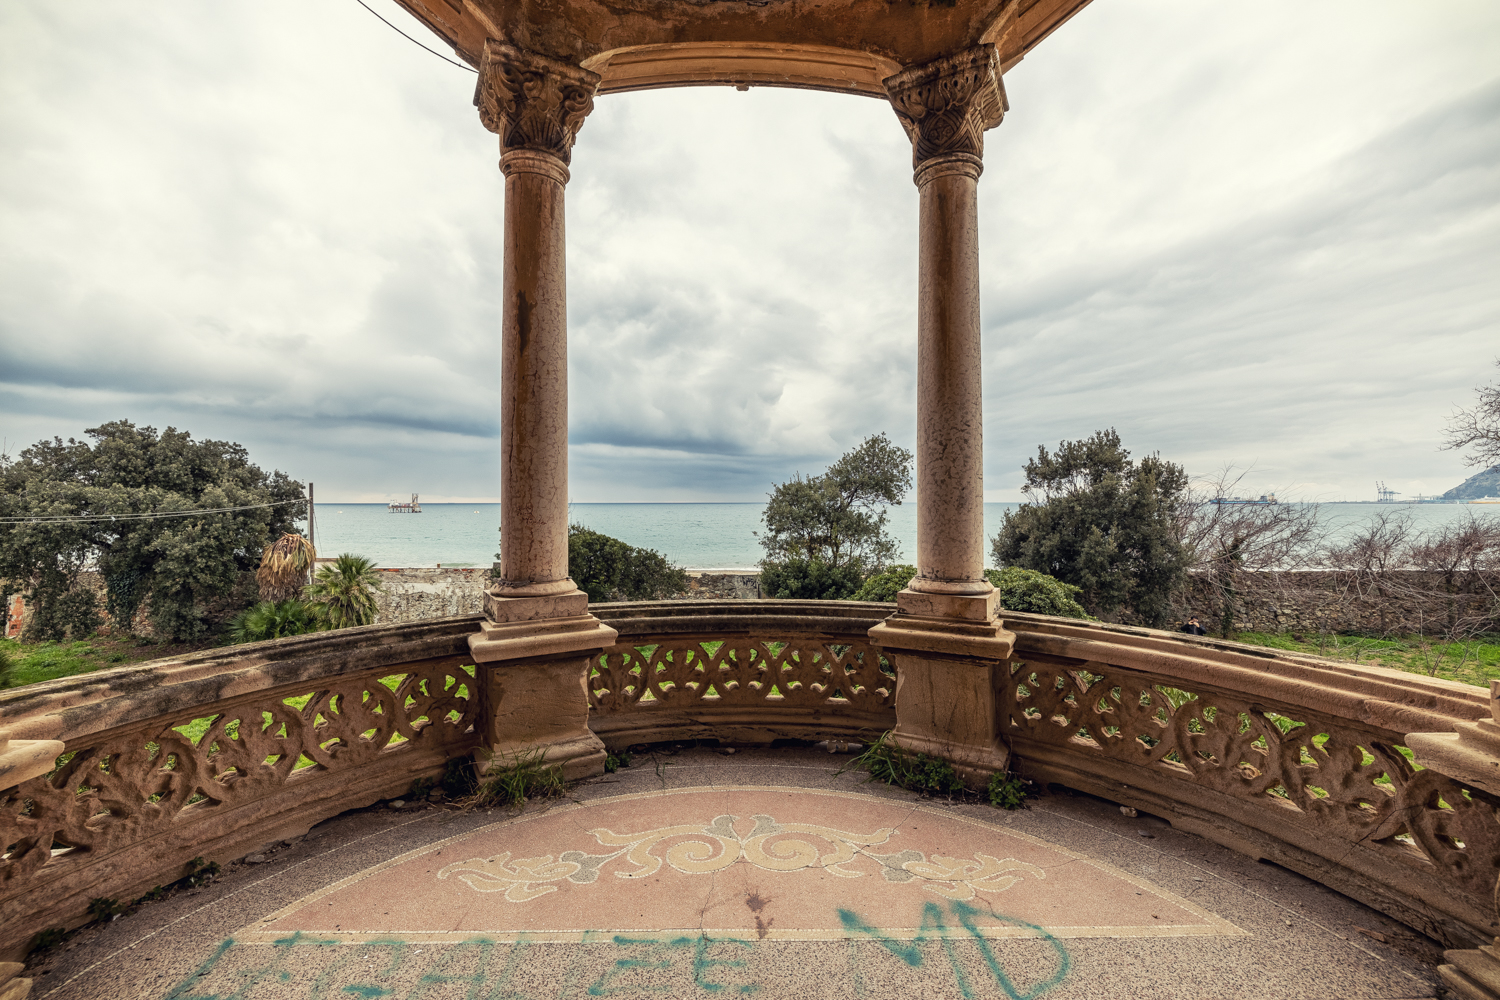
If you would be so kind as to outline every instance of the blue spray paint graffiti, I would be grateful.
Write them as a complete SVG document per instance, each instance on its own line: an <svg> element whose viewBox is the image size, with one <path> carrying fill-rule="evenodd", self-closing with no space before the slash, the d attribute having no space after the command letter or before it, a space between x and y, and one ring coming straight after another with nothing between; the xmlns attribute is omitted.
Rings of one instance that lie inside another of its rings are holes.
<svg viewBox="0 0 1500 1000"><path fill-rule="evenodd" d="M400 939L376 939L353 944L298 933L273 941L268 962L263 946L244 946L228 938L161 1000L256 1000L262 983L275 996L327 1000L395 998L402 1000L523 1000L512 984L528 967L534 945L526 940L502 945L481 936L442 946L415 947ZM1067 979L1073 960L1061 941L1037 925L953 901L946 912L933 901L924 904L916 936L898 937L871 924L849 908L836 910L851 947L849 994L863 996L875 966L859 958L859 947L876 946L910 969L922 968L935 986L948 979L965 1000L1000 989L1008 1000L1034 1000ZM563 1000L585 997L701 994L706 997L753 995L765 989L755 972L773 973L778 942L729 937L621 935L593 932L572 949L567 973L548 983L548 994ZM1044 942L1055 956L1051 975L1023 987L1006 967L982 924L994 921L1029 932L1023 937ZM586 952L593 960L590 976L580 980L578 966ZM932 961L933 948L940 948L945 960ZM966 964L959 953L961 945L972 960ZM301 988L291 981L312 978Z"/></svg>

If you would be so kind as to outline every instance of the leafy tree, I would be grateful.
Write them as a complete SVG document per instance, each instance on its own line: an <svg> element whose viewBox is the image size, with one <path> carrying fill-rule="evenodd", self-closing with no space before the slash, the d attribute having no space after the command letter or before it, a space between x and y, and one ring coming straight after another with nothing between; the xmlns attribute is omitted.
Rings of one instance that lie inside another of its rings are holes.
<svg viewBox="0 0 1500 1000"><path fill-rule="evenodd" d="M899 592L904 589L918 573L916 566L899 563L867 577L851 599L857 601L894 602Z"/></svg>
<svg viewBox="0 0 1500 1000"><path fill-rule="evenodd" d="M1036 570L1079 588L1080 603L1093 615L1110 619L1125 607L1149 625L1165 623L1172 592L1183 583L1190 557L1181 540L1177 514L1190 482L1182 467L1153 455L1133 462L1112 428L1080 441L1062 441L1054 454L1040 446L1036 458L1026 463L1025 502L1019 510L1006 513L1002 528L991 544L995 564Z"/></svg>
<svg viewBox="0 0 1500 1000"><path fill-rule="evenodd" d="M1444 450L1472 448L1472 453L1465 458L1465 464L1472 466L1500 463L1500 383L1477 388L1480 400L1472 410L1459 410L1450 418ZM1500 368L1500 358L1495 363Z"/></svg>
<svg viewBox="0 0 1500 1000"><path fill-rule="evenodd" d="M1001 607L1006 610L1078 618L1091 617L1077 599L1081 589L1040 572L1015 566L1009 566L1001 570L986 570L986 578L1000 593Z"/></svg>
<svg viewBox="0 0 1500 1000"><path fill-rule="evenodd" d="M591 602L618 600L648 600L661 599L686 590L688 585L685 572L656 551L633 547L622 541L579 525L571 525L569 531L569 574L579 588L587 593Z"/></svg>
<svg viewBox="0 0 1500 1000"><path fill-rule="evenodd" d="M108 612L119 627L128 628L142 602L148 600L153 631L162 639L190 640L208 631L210 612L257 563L266 541L286 532L307 512L302 486L280 472L267 473L251 463L243 446L225 441L195 441L189 433L116 421L86 431L92 442L56 438L28 447L16 461L0 455L0 593L29 592L34 611L27 628L28 639L80 638L99 625L98 598L79 581L85 567L95 567L105 581Z"/></svg>
<svg viewBox="0 0 1500 1000"><path fill-rule="evenodd" d="M759 537L766 554L762 562L762 591L783 598L842 599L854 595L867 575L881 571L897 553L897 543L886 533L887 504L900 504L911 487L911 452L893 444L884 433L870 436L860 446L842 456L821 476L794 476L790 481L774 486L762 518L767 530Z"/></svg>
<svg viewBox="0 0 1500 1000"><path fill-rule="evenodd" d="M320 630L323 621L312 604L294 599L277 602L262 601L236 615L229 623L229 638L232 643L246 643L298 635Z"/></svg>
<svg viewBox="0 0 1500 1000"><path fill-rule="evenodd" d="M379 612L374 593L382 588L374 563L363 557L345 553L318 568L313 583L305 589L305 593L315 612L328 629L339 629L373 624Z"/></svg>

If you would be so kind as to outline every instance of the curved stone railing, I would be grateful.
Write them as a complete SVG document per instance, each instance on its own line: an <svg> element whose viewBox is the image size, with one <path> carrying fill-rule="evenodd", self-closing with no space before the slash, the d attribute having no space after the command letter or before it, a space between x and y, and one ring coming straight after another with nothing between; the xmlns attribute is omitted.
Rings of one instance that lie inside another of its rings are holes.
<svg viewBox="0 0 1500 1000"><path fill-rule="evenodd" d="M997 697L1017 770L1025 776L1071 787L1166 818L1175 825L1254 857L1277 862L1371 905L1452 946L1489 941L1497 932L1494 897L1500 866L1500 827L1496 796L1413 764L1403 742L1408 733L1452 731L1457 723L1489 716L1488 693L1480 688L1394 671L1155 631L1006 613L1005 621L1018 637L1009 675Z"/></svg>
<svg viewBox="0 0 1500 1000"><path fill-rule="evenodd" d="M11 741L62 741L61 767L0 791L0 949L13 955L43 928L77 926L95 897L129 900L190 873L192 859L229 860L276 840L305 833L311 825L344 811L407 791L414 778L440 773L448 759L470 752L477 707L466 638L478 628L474 617L409 625L381 626L258 643L33 685L0 695L0 726Z"/></svg>
<svg viewBox="0 0 1500 1000"><path fill-rule="evenodd" d="M1255 857L1273 860L1374 906L1451 945L1470 945L1495 934L1492 895L1500 868L1500 798L1413 764L1402 751L1407 734L1452 732L1489 713L1487 691L1431 678L1147 630L1005 612L1017 642L1009 667L996 672L995 708L1017 772L1134 807ZM0 748L0 948L13 955L40 928L78 925L94 897L129 899L187 874L193 858L226 861L351 808L396 795L476 747L484 725L467 639L479 630L477 616L408 625L380 626L244 646L39 684L0 695L0 736L30 753L62 743L62 765L48 775L7 780ZM843 602L719 601L596 605L591 610L619 633L618 643L594 656L587 684L591 729L611 748L674 738L766 743L779 739L869 738L896 725L893 663L866 635L892 606Z"/></svg>
<svg viewBox="0 0 1500 1000"><path fill-rule="evenodd" d="M811 601L704 601L700 602L649 602L596 605L590 610L619 633L618 643L597 656L589 686L590 728L611 748L658 740L711 738L735 742L770 743L779 738L814 740L837 738L867 741L895 725L895 671L868 639L868 630L892 611L888 605Z"/></svg>

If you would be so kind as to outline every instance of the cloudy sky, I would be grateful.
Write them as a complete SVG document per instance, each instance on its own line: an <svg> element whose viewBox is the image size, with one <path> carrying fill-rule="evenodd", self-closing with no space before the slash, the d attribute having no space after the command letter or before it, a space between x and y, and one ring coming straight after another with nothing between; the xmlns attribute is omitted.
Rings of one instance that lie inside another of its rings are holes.
<svg viewBox="0 0 1500 1000"><path fill-rule="evenodd" d="M1023 461L1038 447L1114 425L1134 452L1158 451L1202 475L1229 464L1251 469L1244 487L1332 499L1372 499L1376 478L1405 493L1445 491L1472 471L1438 446L1445 417L1493 377L1500 348L1500 3L1470 2L1096 0L1005 77L1012 111L988 137L981 200L987 497L1017 499ZM320 484L319 499L492 498L498 495L498 343L502 200L496 141L471 108L474 76L414 47L352 0L12 1L0 6L0 432L10 449L121 418L245 443L258 463ZM572 499L576 501L755 500L794 471L816 471L874 431L914 440L916 208L908 145L888 105L870 99L779 90L717 88L601 97L578 139L568 197ZM390 0L369 1L394 22L430 41Z"/></svg>

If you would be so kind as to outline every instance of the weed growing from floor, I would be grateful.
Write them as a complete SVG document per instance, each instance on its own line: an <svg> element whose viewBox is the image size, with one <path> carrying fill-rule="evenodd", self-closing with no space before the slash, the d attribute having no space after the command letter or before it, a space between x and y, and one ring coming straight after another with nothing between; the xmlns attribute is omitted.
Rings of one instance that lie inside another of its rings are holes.
<svg viewBox="0 0 1500 1000"><path fill-rule="evenodd" d="M1013 810L1023 807L1032 787L1029 781L1008 773L992 774L984 793L975 793L968 790L951 765L941 758L921 753L911 753L890 740L891 732L885 732L866 751L853 759L844 770L862 770L868 773L867 781L880 781L929 796L941 795L953 799L966 799L986 802L995 808Z"/></svg>
<svg viewBox="0 0 1500 1000"><path fill-rule="evenodd" d="M88 903L87 912L92 923L103 923L135 913L141 904L163 900L175 889L194 888L208 884L220 875L221 867L217 862L210 862L201 857L196 857L187 863L188 874L166 886L158 885L132 902L108 897L96 897ZM55 947L72 935L73 931L65 927L43 929L33 937L28 953L42 951Z"/></svg>
<svg viewBox="0 0 1500 1000"><path fill-rule="evenodd" d="M607 753L605 764L605 769L606 773L614 773L623 768L627 768L631 766L632 756L628 751L621 751L618 753Z"/></svg>
<svg viewBox="0 0 1500 1000"><path fill-rule="evenodd" d="M123 904L117 899L105 897L99 897L91 900L88 907L88 913L93 920L103 922L128 912L130 908L128 904Z"/></svg>
<svg viewBox="0 0 1500 1000"><path fill-rule="evenodd" d="M54 947L67 938L70 932L67 928L61 927L43 929L37 933L32 940L31 951L43 951Z"/></svg>
<svg viewBox="0 0 1500 1000"><path fill-rule="evenodd" d="M890 733L886 732L880 736L870 748L850 762L849 768L866 771L870 776L868 780L879 780L908 790L930 795L953 795L964 791L963 783L949 763L943 759L920 753L912 754L889 740Z"/></svg>
<svg viewBox="0 0 1500 1000"><path fill-rule="evenodd" d="M411 799L415 801L427 798L433 790L441 790L445 797L452 799L463 799L474 795L479 787L472 761L467 756L447 760L442 775L436 778L421 778L414 780L408 794Z"/></svg>
<svg viewBox="0 0 1500 1000"><path fill-rule="evenodd" d="M497 756L492 759L472 803L476 806L489 806L498 805L515 808L523 806L529 800L563 796L567 790L560 766L549 766L545 764L544 748L536 747L531 750L519 752L507 758Z"/></svg>
<svg viewBox="0 0 1500 1000"><path fill-rule="evenodd" d="M1031 786L1031 782L1011 774L997 772L990 777L985 793L988 803L993 807L1009 811L1023 807Z"/></svg>

